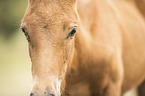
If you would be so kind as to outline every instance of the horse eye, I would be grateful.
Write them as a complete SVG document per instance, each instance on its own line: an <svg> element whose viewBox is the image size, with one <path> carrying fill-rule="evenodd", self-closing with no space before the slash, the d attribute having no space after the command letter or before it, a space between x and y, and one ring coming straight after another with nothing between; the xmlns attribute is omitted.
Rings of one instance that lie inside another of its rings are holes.
<svg viewBox="0 0 145 96"><path fill-rule="evenodd" d="M23 32L27 39L29 43L30 42L30 38L24 27L21 27L22 32Z"/></svg>
<svg viewBox="0 0 145 96"><path fill-rule="evenodd" d="M68 37L73 37L75 34L77 30L77 26L74 26L70 33L69 33Z"/></svg>
<svg viewBox="0 0 145 96"><path fill-rule="evenodd" d="M25 28L23 27L21 27L22 32L26 33Z"/></svg>

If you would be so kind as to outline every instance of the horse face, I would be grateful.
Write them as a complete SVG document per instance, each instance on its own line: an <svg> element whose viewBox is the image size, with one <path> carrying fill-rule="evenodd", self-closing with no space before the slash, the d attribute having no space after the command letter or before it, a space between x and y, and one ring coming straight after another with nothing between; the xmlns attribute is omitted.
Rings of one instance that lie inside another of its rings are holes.
<svg viewBox="0 0 145 96"><path fill-rule="evenodd" d="M76 32L77 25L76 21L77 17L75 9L75 0L30 0L29 3L27 10L22 21L21 28L25 35L29 43L29 50L32 63L32 72L34 83L33 82L32 92L30 96L56 96L60 95L60 90L62 91L64 85L65 79L65 74L70 63L72 58L73 52L74 40L74 36Z"/></svg>

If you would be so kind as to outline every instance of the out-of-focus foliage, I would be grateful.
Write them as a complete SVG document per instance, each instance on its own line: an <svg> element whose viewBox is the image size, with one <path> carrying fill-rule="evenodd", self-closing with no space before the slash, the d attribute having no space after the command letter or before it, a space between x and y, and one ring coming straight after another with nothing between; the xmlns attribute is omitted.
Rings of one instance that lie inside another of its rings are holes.
<svg viewBox="0 0 145 96"><path fill-rule="evenodd" d="M25 37L22 32L19 32L19 27L24 14L27 7L27 0L0 0L0 96L29 96L30 91L32 82L31 73L31 62L29 56L27 40L26 41Z"/></svg>
<svg viewBox="0 0 145 96"><path fill-rule="evenodd" d="M7 40L16 32L17 32L18 29L19 31L19 26L22 18L25 12L27 5L27 0L0 0L0 35L4 35L2 36Z"/></svg>

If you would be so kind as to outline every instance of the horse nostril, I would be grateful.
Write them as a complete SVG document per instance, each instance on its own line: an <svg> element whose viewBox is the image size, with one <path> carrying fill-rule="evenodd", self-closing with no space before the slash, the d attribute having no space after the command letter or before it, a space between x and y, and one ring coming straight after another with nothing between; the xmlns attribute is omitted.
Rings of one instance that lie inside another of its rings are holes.
<svg viewBox="0 0 145 96"><path fill-rule="evenodd" d="M32 93L30 93L30 96L34 96L34 94Z"/></svg>

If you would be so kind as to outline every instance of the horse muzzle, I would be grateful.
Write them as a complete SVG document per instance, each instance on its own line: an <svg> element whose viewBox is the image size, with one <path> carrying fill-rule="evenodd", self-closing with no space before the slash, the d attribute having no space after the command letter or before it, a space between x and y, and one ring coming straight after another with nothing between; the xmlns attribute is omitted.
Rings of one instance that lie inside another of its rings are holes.
<svg viewBox="0 0 145 96"><path fill-rule="evenodd" d="M44 92L44 94L40 95L39 95L36 93L30 93L30 96L58 96L54 94L56 93L48 93Z"/></svg>
<svg viewBox="0 0 145 96"><path fill-rule="evenodd" d="M30 95L31 96L61 96L60 89L61 85L61 81L59 81L56 79L52 79L54 77L50 77L52 78L50 79L45 80L47 81L43 80L34 80L34 81Z"/></svg>

